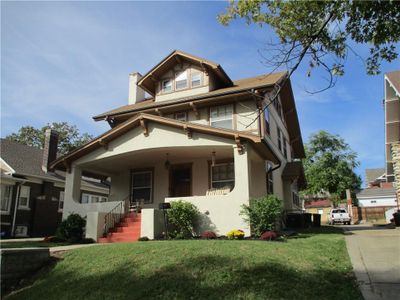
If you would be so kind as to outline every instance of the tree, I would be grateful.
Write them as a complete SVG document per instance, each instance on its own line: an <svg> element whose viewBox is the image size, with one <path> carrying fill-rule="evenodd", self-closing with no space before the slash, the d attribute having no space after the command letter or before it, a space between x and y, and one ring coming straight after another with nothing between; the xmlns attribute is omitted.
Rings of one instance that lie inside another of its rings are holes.
<svg viewBox="0 0 400 300"><path fill-rule="evenodd" d="M358 175L354 173L354 168L358 166L357 155L341 137L337 135L333 135L325 131L320 131L310 136L308 144L305 145L306 155L304 162L305 175L307 180L307 188L304 193L310 195L314 195L323 191L327 191L331 194L333 199L337 202L345 197L345 193L346 189L355 190L360 188L361 183L361 179Z"/></svg>
<svg viewBox="0 0 400 300"><path fill-rule="evenodd" d="M275 70L281 67L285 67L290 70L288 78L293 73L304 59L308 58L308 68L307 76L311 76L312 69L323 68L328 73L327 86L319 91L335 86L336 78L344 74L344 65L350 51L360 57L350 45L349 40L359 44L368 44L370 54L366 61L366 70L368 74L379 74L382 60L390 62L397 58L396 43L400 41L400 1L354 1L350 0L334 1L296 1L274 0L240 0L238 1L231 1L226 13L218 16L219 21L224 25L228 25L231 21L239 17L245 19L250 24L269 25L275 32L279 39L278 43L270 42L262 53L267 65L272 66Z"/></svg>
<svg viewBox="0 0 400 300"><path fill-rule="evenodd" d="M31 126L24 126L19 129L17 133L13 133L7 136L6 135L6 139L30 146L40 148L44 148L45 135L45 131L50 128L58 132L59 136L58 141L58 150L61 154L65 154L82 145L88 142L93 138L90 134L86 133L80 134L79 131L75 125L70 125L66 122L54 122L39 129L35 128Z"/></svg>

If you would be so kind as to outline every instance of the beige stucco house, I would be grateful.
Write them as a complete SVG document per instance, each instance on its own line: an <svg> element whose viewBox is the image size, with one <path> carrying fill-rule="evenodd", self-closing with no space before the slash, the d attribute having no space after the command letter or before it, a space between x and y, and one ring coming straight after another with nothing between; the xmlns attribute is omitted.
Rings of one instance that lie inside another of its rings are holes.
<svg viewBox="0 0 400 300"><path fill-rule="evenodd" d="M297 194L304 183L304 174L300 159L304 157L304 149L291 84L286 72L265 75L232 81L219 64L179 51L174 51L143 76L136 72L129 76L129 104L95 116L95 121L108 121L111 129L84 146L55 161L51 167L67 171L63 218L74 211L87 217L87 236L97 238L102 234L104 215L117 205L129 202L140 202L142 207L140 235L153 238L163 230L159 204L180 199L194 203L203 215L204 221L197 230L212 229L222 235L235 228L243 229L248 236L251 230L239 214L243 204L248 204L251 198L273 193L283 200L285 210L296 210L301 209ZM79 191L80 177L86 175L111 178L109 202L92 204L79 202ZM270 97L275 93L280 93L275 102L271 103Z"/></svg>

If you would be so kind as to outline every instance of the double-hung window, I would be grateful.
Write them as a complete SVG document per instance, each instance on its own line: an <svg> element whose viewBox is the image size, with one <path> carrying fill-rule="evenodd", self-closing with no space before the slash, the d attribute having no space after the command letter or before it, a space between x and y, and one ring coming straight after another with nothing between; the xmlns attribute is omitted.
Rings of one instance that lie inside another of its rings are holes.
<svg viewBox="0 0 400 300"><path fill-rule="evenodd" d="M227 105L212 107L210 109L210 125L213 127L223 128L228 129L232 129L233 121L233 105L229 104L231 105Z"/></svg>
<svg viewBox="0 0 400 300"><path fill-rule="evenodd" d="M175 82L175 89L178 90L187 88L188 84L187 76L187 72L185 69L185 71L178 73L176 73Z"/></svg>
<svg viewBox="0 0 400 300"><path fill-rule="evenodd" d="M132 201L134 202L145 203L152 203L152 186L153 176L152 171L143 171L139 172L133 172L132 175Z"/></svg>
<svg viewBox="0 0 400 300"><path fill-rule="evenodd" d="M214 188L222 188L229 187L231 191L234 187L235 183L234 166L234 162L230 163L226 163L216 164L215 165L211 167L211 187Z"/></svg>
<svg viewBox="0 0 400 300"><path fill-rule="evenodd" d="M178 112L180 113L175 113L175 119L179 121L187 121L187 112Z"/></svg>
<svg viewBox="0 0 400 300"><path fill-rule="evenodd" d="M108 198L104 196L90 194L84 193L82 193L81 199L81 203L86 204L90 203L107 202L108 200Z"/></svg>
<svg viewBox="0 0 400 300"><path fill-rule="evenodd" d="M172 90L172 80L170 79L164 79L166 80L162 80L162 92L164 93L171 92Z"/></svg>
<svg viewBox="0 0 400 300"><path fill-rule="evenodd" d="M202 83L201 80L202 79L201 74L200 72L192 72L191 75L191 86L192 88L195 87L201 86Z"/></svg>
<svg viewBox="0 0 400 300"><path fill-rule="evenodd" d="M29 209L30 191L30 187L28 186L21 186L20 188L19 203L18 208L23 209Z"/></svg>
<svg viewBox="0 0 400 300"><path fill-rule="evenodd" d="M280 129L278 127L277 129L277 137L278 147L281 152L282 150L282 133Z"/></svg>
<svg viewBox="0 0 400 300"><path fill-rule="evenodd" d="M10 205L11 203L13 186L11 185L9 185L1 184L1 212L4 213L9 213L10 211Z"/></svg>

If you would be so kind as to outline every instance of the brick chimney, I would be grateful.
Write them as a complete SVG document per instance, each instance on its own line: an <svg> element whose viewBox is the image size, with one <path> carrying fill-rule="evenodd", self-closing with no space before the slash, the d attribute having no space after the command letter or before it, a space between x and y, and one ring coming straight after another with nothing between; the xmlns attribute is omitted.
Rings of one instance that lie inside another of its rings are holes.
<svg viewBox="0 0 400 300"><path fill-rule="evenodd" d="M128 100L128 104L134 104L143 101L145 98L145 91L137 85L137 83L142 77L141 73L136 72L134 73L129 74L129 89Z"/></svg>
<svg viewBox="0 0 400 300"><path fill-rule="evenodd" d="M43 151L42 170L47 173L48 172L48 168L51 162L52 162L57 158L58 136L58 132L52 129L47 129L45 132L45 139Z"/></svg>

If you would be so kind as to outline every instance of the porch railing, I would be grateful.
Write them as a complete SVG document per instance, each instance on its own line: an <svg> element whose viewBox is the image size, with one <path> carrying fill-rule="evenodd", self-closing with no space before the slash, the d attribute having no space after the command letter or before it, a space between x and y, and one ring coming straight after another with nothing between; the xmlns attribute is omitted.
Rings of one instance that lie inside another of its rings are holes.
<svg viewBox="0 0 400 300"><path fill-rule="evenodd" d="M103 232L103 236L106 237L110 230L111 229L115 227L129 212L130 206L130 196L128 195L124 200L120 202L112 209L105 215Z"/></svg>
<svg viewBox="0 0 400 300"><path fill-rule="evenodd" d="M131 201L132 197L132 195L128 195L112 209L105 215L105 218L103 232L103 236L106 237L110 230L111 229L115 227L130 211L132 211L136 214L137 214L140 208L140 202L135 202Z"/></svg>

